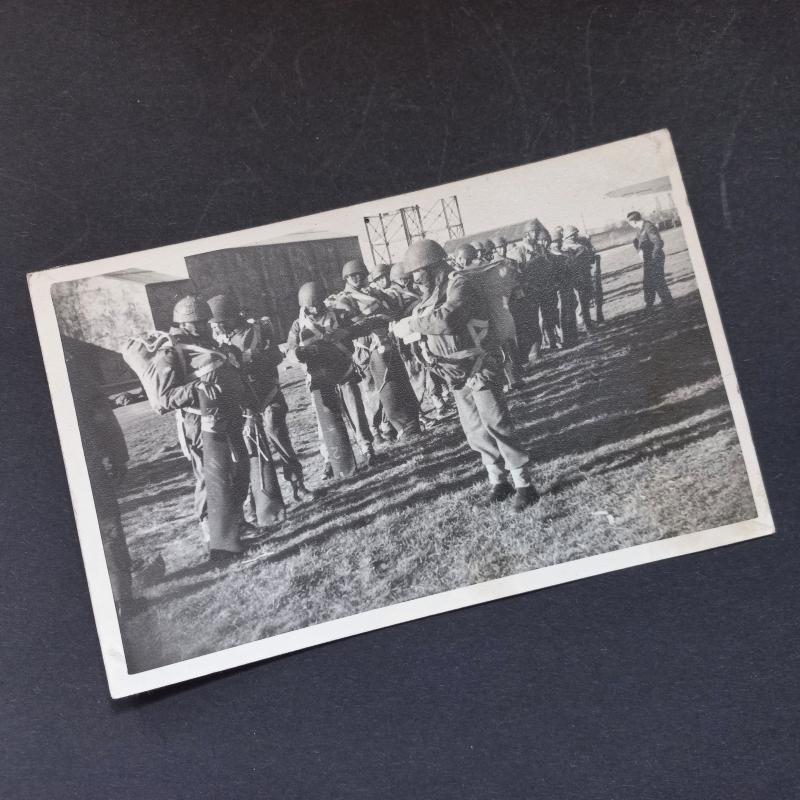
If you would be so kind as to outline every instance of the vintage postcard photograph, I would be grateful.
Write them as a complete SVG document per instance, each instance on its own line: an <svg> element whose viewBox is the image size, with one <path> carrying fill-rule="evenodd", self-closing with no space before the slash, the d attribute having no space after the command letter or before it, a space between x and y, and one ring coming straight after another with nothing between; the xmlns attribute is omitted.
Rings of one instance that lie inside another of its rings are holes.
<svg viewBox="0 0 800 800"><path fill-rule="evenodd" d="M772 533L770 512L712 288L669 134L659 131L550 160L258 228L31 274L29 283L111 695L121 697L366 631L546 586Z"/></svg>

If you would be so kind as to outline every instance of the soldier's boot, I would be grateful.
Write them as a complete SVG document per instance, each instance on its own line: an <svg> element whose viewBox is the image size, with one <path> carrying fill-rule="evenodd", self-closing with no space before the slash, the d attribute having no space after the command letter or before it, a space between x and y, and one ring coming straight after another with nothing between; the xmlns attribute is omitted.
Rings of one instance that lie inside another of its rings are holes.
<svg viewBox="0 0 800 800"><path fill-rule="evenodd" d="M370 468L374 467L378 462L378 458L375 452L374 448L372 444L367 444L363 450L363 454L365 457L365 462L367 467Z"/></svg>
<svg viewBox="0 0 800 800"><path fill-rule="evenodd" d="M478 511L492 507L509 499L514 493L514 488L504 477L500 482L492 483L490 492L472 504L473 511Z"/></svg>
<svg viewBox="0 0 800 800"><path fill-rule="evenodd" d="M422 434L422 429L418 419L412 421L396 434L396 441L401 442L406 442L414 439L418 437Z"/></svg>
<svg viewBox="0 0 800 800"><path fill-rule="evenodd" d="M538 501L540 496L534 486L530 485L528 486L520 487L514 490L514 494L513 511L520 512L533 505Z"/></svg>
<svg viewBox="0 0 800 800"><path fill-rule="evenodd" d="M389 422L385 422L380 425L379 431L380 435L387 444L395 441L400 435Z"/></svg>
<svg viewBox="0 0 800 800"><path fill-rule="evenodd" d="M375 427L371 427L370 429L373 439L374 445L379 446L383 444L385 440L382 432L379 428Z"/></svg>
<svg viewBox="0 0 800 800"><path fill-rule="evenodd" d="M305 486L302 477L297 477L291 480L292 489L294 500L297 502L302 502L317 500L317 494Z"/></svg>

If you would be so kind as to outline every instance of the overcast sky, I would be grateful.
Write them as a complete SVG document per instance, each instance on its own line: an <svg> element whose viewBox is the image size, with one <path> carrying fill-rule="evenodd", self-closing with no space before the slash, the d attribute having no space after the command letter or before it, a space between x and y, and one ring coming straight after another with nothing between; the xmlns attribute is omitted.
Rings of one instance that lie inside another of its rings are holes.
<svg viewBox="0 0 800 800"><path fill-rule="evenodd" d="M571 224L593 228L612 220L621 220L629 210L636 209L648 213L655 207L653 197L618 199L604 198L609 191L664 176L671 176L673 187L681 185L671 141L666 131L659 131L553 159L461 181L301 218L115 258L95 263L91 272L132 267L146 268L182 276L187 275L183 255L225 248L288 240L323 238L333 235L359 236L364 259L370 264L370 248L365 232L364 217L394 211L401 207L418 204L425 210L442 197L454 195L458 198L466 235L538 216L547 227Z"/></svg>

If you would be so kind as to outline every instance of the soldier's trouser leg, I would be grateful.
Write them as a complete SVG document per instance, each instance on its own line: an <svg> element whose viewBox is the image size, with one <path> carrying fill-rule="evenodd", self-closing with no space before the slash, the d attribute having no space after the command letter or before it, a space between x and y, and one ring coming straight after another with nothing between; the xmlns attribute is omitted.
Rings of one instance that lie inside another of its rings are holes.
<svg viewBox="0 0 800 800"><path fill-rule="evenodd" d="M596 311L596 318L597 322L604 322L603 304L604 296L602 281L602 274L599 260L598 260L595 267L594 278L594 292Z"/></svg>
<svg viewBox="0 0 800 800"><path fill-rule="evenodd" d="M345 383L337 387L343 411L349 421L358 446L365 455L372 450L373 438L365 410L359 385L355 383Z"/></svg>
<svg viewBox="0 0 800 800"><path fill-rule="evenodd" d="M591 312L591 284L588 276L582 276L577 288L581 314L584 326L588 329L592 325Z"/></svg>
<svg viewBox="0 0 800 800"><path fill-rule="evenodd" d="M509 470L517 488L530 485L527 471L529 456L519 446L510 413L499 385L492 383L474 389L469 385L453 392L461 424L470 447L479 453L491 483L502 483L505 479Z"/></svg>
<svg viewBox="0 0 800 800"><path fill-rule="evenodd" d="M532 347L541 344L541 330L539 326L539 307L537 299L527 295L512 302L511 309L517 333L517 345L519 357L521 363L527 362Z"/></svg>
<svg viewBox="0 0 800 800"><path fill-rule="evenodd" d="M191 466L195 481L194 498L194 511L197 518L202 522L207 518L208 511L207 506L207 498L203 463L202 436L200 427L199 416L186 414L183 421L184 441L186 450Z"/></svg>
<svg viewBox="0 0 800 800"><path fill-rule="evenodd" d="M264 410L262 416L264 430L270 442L273 451L282 467L285 479L289 481L302 479L302 467L293 447L287 423L288 406L281 391Z"/></svg>
<svg viewBox="0 0 800 800"><path fill-rule="evenodd" d="M573 346L577 341L576 299L573 287L570 285L559 288L561 330L562 329L563 342L565 346Z"/></svg>
<svg viewBox="0 0 800 800"><path fill-rule="evenodd" d="M86 461L92 493L97 514L102 543L113 595L117 604L125 603L132 598L132 589L131 562L114 488L103 464L96 452L87 449Z"/></svg>
<svg viewBox="0 0 800 800"><path fill-rule="evenodd" d="M231 467L232 472L231 481L234 502L237 508L241 509L249 493L250 483L250 461L246 445L243 437L241 421L238 417L231 420L228 427L230 432L229 437L232 458Z"/></svg>
<svg viewBox="0 0 800 800"><path fill-rule="evenodd" d="M665 261L664 256L654 260L650 266L650 284L652 295L651 306L654 301L657 293L663 305L668 307L673 304L673 299L669 288L667 284L664 271Z"/></svg>
<svg viewBox="0 0 800 800"><path fill-rule="evenodd" d="M412 388L407 371L399 354L394 348L387 348L383 354L376 350L371 354L370 368L377 392L378 391L384 415L400 437L406 434L419 432L419 404Z"/></svg>
<svg viewBox="0 0 800 800"><path fill-rule="evenodd" d="M514 387L519 385L523 380L520 364L520 355L518 345L516 339L508 339L502 343L502 351L505 359L503 365L506 381L509 387Z"/></svg>
<svg viewBox="0 0 800 800"><path fill-rule="evenodd" d="M551 289L543 294L541 301L542 327L548 338L551 349L555 346L558 340L558 336L556 330L559 324L559 299L557 290Z"/></svg>

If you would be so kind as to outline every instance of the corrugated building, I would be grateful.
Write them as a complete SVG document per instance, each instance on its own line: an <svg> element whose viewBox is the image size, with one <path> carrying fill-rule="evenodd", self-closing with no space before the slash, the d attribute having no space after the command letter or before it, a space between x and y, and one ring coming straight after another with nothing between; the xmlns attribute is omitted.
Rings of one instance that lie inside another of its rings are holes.
<svg viewBox="0 0 800 800"><path fill-rule="evenodd" d="M335 236L326 238L275 242L223 249L184 257L188 273L199 294L206 299L221 293L233 294L249 316L269 315L281 339L285 340L292 322L298 315L297 293L299 286L308 281L319 281L327 292L336 291L342 287L341 267L347 260L363 257L357 236Z"/></svg>

